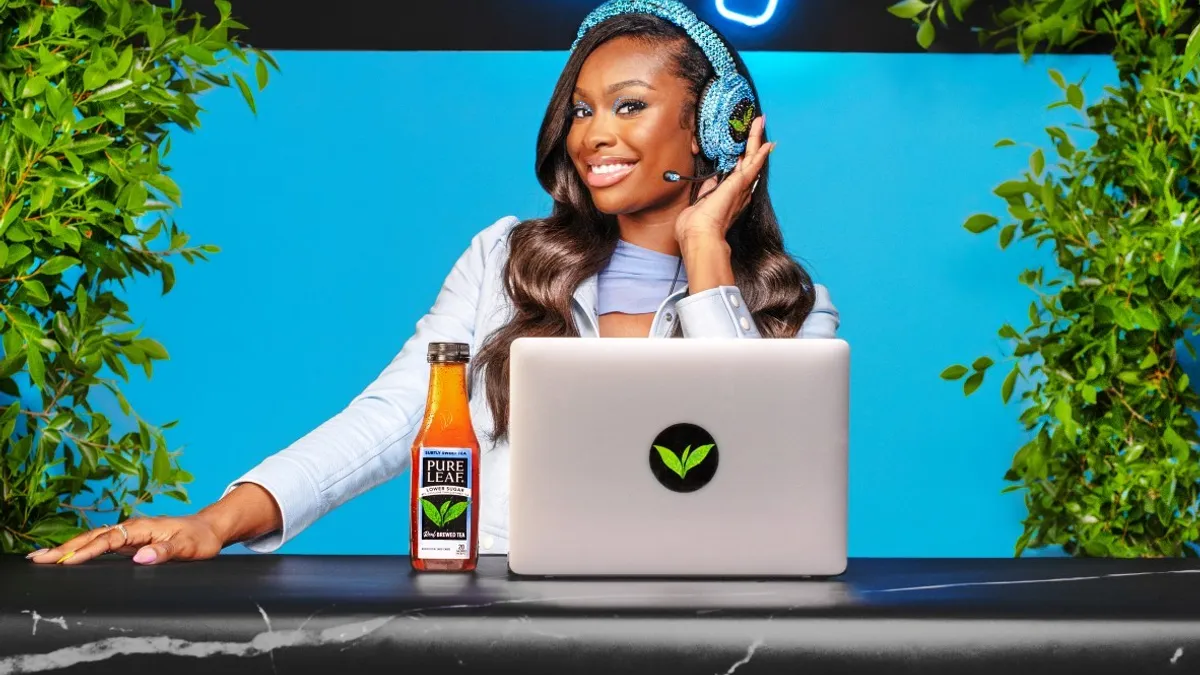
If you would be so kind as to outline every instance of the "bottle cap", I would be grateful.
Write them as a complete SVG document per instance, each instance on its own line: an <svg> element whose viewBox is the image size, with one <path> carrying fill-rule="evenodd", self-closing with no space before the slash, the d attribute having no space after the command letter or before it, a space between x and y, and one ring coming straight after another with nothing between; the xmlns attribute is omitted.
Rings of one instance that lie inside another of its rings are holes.
<svg viewBox="0 0 1200 675"><path fill-rule="evenodd" d="M470 348L468 344L462 343L440 342L433 342L428 344L427 361L430 363L467 363L470 359Z"/></svg>

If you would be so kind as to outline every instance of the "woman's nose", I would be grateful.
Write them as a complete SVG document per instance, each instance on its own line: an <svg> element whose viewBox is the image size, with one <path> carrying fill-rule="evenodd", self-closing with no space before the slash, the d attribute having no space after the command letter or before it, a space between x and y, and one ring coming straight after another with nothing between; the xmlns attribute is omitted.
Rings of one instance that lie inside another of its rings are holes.
<svg viewBox="0 0 1200 675"><path fill-rule="evenodd" d="M594 149L613 146L616 142L616 137L611 116L603 113L598 113L593 116L589 122L586 133L585 140L587 147Z"/></svg>

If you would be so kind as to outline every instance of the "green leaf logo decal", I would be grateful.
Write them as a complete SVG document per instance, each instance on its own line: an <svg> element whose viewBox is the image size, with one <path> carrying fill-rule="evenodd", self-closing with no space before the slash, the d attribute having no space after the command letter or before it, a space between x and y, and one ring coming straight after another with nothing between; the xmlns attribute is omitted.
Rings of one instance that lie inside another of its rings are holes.
<svg viewBox="0 0 1200 675"><path fill-rule="evenodd" d="M442 523L441 518L441 514L438 508L433 503L426 499L421 499L420 502L426 516L436 527L441 527Z"/></svg>
<svg viewBox="0 0 1200 675"><path fill-rule="evenodd" d="M448 500L439 508L427 499L421 499L420 502L423 510L427 518L437 527L443 527L448 523L461 516L466 510L468 506L468 501L455 502Z"/></svg>
<svg viewBox="0 0 1200 675"><path fill-rule="evenodd" d="M682 456L677 456L670 449L657 445L653 446L658 452L664 464L681 478L685 478L688 472L701 464L713 446L713 444L707 444L698 447L693 451L690 445L685 448Z"/></svg>
<svg viewBox="0 0 1200 675"><path fill-rule="evenodd" d="M689 456L684 459L684 476L690 470L696 467L703 462L708 453L714 444L707 444L697 447Z"/></svg>
<svg viewBox="0 0 1200 675"><path fill-rule="evenodd" d="M443 520L443 525L452 521L464 514L468 506L468 501L463 501L461 502L457 502L450 506Z"/></svg>
<svg viewBox="0 0 1200 675"><path fill-rule="evenodd" d="M653 446L658 452L664 464L671 470L682 478L684 474L682 465L680 459L669 449L658 445Z"/></svg>

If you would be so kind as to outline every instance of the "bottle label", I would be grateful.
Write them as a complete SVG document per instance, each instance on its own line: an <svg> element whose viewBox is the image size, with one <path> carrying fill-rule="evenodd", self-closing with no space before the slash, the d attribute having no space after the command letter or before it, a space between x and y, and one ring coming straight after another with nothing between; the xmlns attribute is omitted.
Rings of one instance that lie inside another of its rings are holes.
<svg viewBox="0 0 1200 675"><path fill-rule="evenodd" d="M473 486L471 482L471 448L444 448L422 447L418 454L418 490L419 531L415 539L416 557L430 559L468 559L473 505L470 500Z"/></svg>

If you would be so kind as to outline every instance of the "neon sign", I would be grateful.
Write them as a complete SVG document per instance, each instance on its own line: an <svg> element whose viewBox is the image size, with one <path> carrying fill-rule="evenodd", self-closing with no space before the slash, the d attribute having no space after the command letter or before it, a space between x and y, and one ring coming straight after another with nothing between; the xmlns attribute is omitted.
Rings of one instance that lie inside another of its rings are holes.
<svg viewBox="0 0 1200 675"><path fill-rule="evenodd" d="M766 8L762 13L755 16L746 15L729 10L726 4L726 0L716 0L716 9L721 16L729 20L738 22L751 27L761 26L769 21L772 17L778 4L778 0L769 0Z"/></svg>

